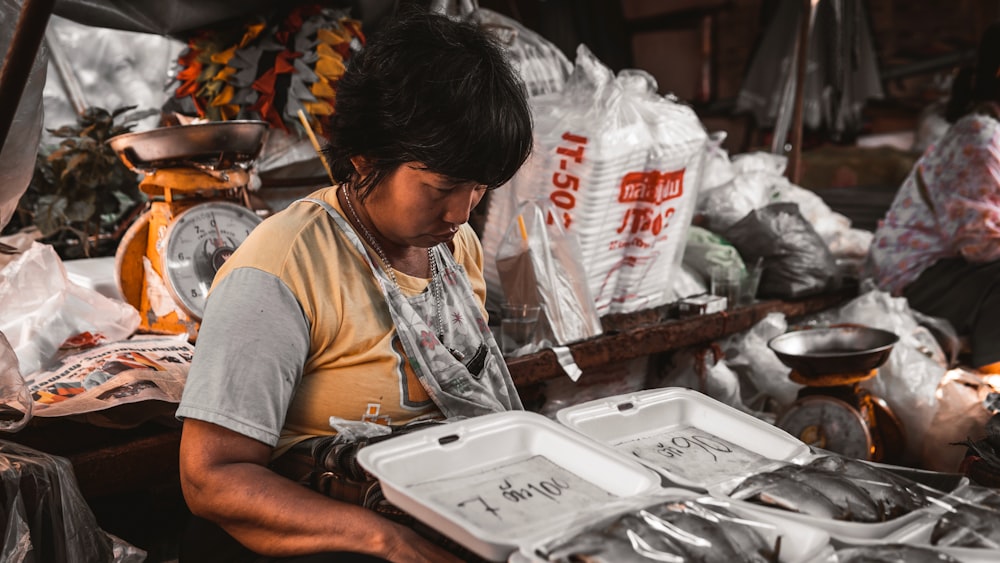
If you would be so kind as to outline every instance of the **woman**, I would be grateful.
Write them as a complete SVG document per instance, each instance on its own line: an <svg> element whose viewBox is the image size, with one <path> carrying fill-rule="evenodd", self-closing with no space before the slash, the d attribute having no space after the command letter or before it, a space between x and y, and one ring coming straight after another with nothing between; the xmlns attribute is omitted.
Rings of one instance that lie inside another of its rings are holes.
<svg viewBox="0 0 1000 563"><path fill-rule="evenodd" d="M877 229L871 250L871 256L877 283L884 289L905 297L913 308L925 314L948 319L961 334L968 337L971 353L970 364L981 371L1000 372L1000 212L1000 70L1000 23L993 23L982 36L971 89L965 83L955 83L949 108L961 107L964 115L953 124L941 139L925 151L898 192L886 216Z"/></svg>
<svg viewBox="0 0 1000 563"><path fill-rule="evenodd" d="M531 120L523 86L493 39L475 26L420 12L388 25L352 61L337 87L336 115L329 136L328 160L336 184L290 206L260 224L215 277L178 416L184 420L180 457L181 482L186 501L196 518L182 546L182 560L253 560L325 553L307 561L381 560L402 561L453 561L454 556L408 529L363 508L324 496L272 470L288 451L319 436L334 434L329 417L396 425L423 418L452 418L523 408L485 319L481 245L466 221L486 191L507 183L531 152ZM215 535L204 520L217 524L242 546ZM217 547L227 543L237 555L220 555Z"/></svg>

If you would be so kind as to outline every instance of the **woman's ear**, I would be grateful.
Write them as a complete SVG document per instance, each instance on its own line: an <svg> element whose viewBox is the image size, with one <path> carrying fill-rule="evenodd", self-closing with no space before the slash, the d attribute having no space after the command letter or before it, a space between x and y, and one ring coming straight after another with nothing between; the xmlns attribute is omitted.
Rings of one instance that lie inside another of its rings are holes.
<svg viewBox="0 0 1000 563"><path fill-rule="evenodd" d="M364 178L371 172L372 167L368 159L362 156L354 156L350 159L359 177Z"/></svg>

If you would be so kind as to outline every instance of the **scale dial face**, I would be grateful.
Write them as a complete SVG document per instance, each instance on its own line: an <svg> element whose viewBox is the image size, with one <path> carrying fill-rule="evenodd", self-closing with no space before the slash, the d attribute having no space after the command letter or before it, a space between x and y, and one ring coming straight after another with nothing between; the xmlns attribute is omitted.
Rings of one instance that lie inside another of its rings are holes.
<svg viewBox="0 0 1000 563"><path fill-rule="evenodd" d="M178 304L195 319L200 320L203 315L208 291L218 270L246 238L261 220L253 211L241 206L224 202L206 202L194 206L179 214L170 224L165 232L162 256L162 267L167 287Z"/></svg>
<svg viewBox="0 0 1000 563"><path fill-rule="evenodd" d="M777 422L777 426L809 445L838 453L856 459L868 460L872 458L874 447L871 431L858 410L842 400L827 396L811 395L797 400Z"/></svg>

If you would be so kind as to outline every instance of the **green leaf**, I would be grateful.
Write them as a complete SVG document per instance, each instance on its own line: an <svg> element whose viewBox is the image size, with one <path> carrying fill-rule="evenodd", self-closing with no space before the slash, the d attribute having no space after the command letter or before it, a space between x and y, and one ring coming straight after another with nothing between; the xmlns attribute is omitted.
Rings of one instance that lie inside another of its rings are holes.
<svg viewBox="0 0 1000 563"><path fill-rule="evenodd" d="M64 197L47 195L40 197L35 212L34 221L36 226L42 231L43 235L48 236L62 229L66 224L65 210L68 204L68 200Z"/></svg>
<svg viewBox="0 0 1000 563"><path fill-rule="evenodd" d="M66 210L66 217L71 222L86 222L93 216L96 211L95 205L91 201L77 200L70 203L69 204Z"/></svg>

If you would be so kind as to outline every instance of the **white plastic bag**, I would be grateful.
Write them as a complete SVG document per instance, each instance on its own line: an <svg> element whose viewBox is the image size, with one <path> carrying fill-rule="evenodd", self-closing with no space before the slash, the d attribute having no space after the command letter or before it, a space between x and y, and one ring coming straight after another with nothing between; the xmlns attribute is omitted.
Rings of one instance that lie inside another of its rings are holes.
<svg viewBox="0 0 1000 563"><path fill-rule="evenodd" d="M798 392L803 386L792 381L789 377L791 369L784 365L774 352L767 345L771 339L787 331L788 323L783 313L772 312L748 330L721 340L720 345L725 353L725 363L750 384L743 388L743 396L750 405L759 405L765 397L774 401L781 410L790 406L798 397ZM755 397L747 397L750 392L759 395Z"/></svg>
<svg viewBox="0 0 1000 563"><path fill-rule="evenodd" d="M62 261L51 246L36 242L17 259L0 271L0 331L6 335L18 358L21 374L27 376L42 368L55 357L60 347L68 338L89 331L101 341L111 342L126 339L139 327L139 312L129 304L108 298L95 291L70 282Z"/></svg>
<svg viewBox="0 0 1000 563"><path fill-rule="evenodd" d="M540 203L532 201L522 203L517 210L517 214L505 233L495 258L507 294L517 296L516 304L540 305L539 328L536 332L536 342L543 345L564 345L601 334L602 328L589 288L575 237L565 232L557 221L547 225L546 219L552 209L544 200Z"/></svg>
<svg viewBox="0 0 1000 563"><path fill-rule="evenodd" d="M32 417L33 403L28 386L20 372L17 357L4 334L0 331L0 431L15 432L23 428Z"/></svg>
<svg viewBox="0 0 1000 563"><path fill-rule="evenodd" d="M670 279L678 271L687 228L690 224L702 175L707 134L692 109L656 94L656 81L646 72L626 68L617 77L581 44L572 75L560 93L531 98L535 139L532 156L510 183L508 193L491 199L483 234L484 253L495 255L500 241L520 202L547 198L557 210L552 218L578 237L589 286L599 314L622 313L663 305L672 294ZM495 269L488 265L485 272L489 296L502 293Z"/></svg>
<svg viewBox="0 0 1000 563"><path fill-rule="evenodd" d="M16 108L5 107L5 111L14 110L13 120L4 141L0 143L0 229L7 225L14 213L20 199L29 185L33 173L43 121L43 100L42 93L45 82L48 59L48 50L43 44L36 54L21 96ZM7 53L14 36L23 2L19 0L0 0L0 53Z"/></svg>

